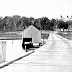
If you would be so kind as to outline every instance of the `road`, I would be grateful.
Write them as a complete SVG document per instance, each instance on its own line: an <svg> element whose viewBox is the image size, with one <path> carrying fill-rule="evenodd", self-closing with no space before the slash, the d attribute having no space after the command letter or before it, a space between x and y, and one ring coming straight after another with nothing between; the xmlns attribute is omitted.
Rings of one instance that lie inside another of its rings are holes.
<svg viewBox="0 0 72 72"><path fill-rule="evenodd" d="M0 68L0 72L72 72L72 48L71 41L69 41L69 40L62 37L54 33L50 33L49 37L46 44L35 51L35 52L28 56L20 60L15 62L12 64L11 64L8 66L1 69Z"/></svg>

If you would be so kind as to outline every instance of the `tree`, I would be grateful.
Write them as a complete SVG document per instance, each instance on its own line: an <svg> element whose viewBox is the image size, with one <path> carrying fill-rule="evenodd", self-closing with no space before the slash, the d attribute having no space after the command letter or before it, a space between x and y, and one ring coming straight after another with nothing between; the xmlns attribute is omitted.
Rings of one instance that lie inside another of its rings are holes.
<svg viewBox="0 0 72 72"><path fill-rule="evenodd" d="M3 30L5 25L6 25L6 18L2 18L2 20L0 17L0 30Z"/></svg>
<svg viewBox="0 0 72 72"><path fill-rule="evenodd" d="M33 17L29 17L31 18L28 18L30 25L34 25L35 19Z"/></svg>
<svg viewBox="0 0 72 72"><path fill-rule="evenodd" d="M57 21L55 19L51 19L50 23L51 22L52 31L53 29L54 31L57 27Z"/></svg>
<svg viewBox="0 0 72 72"><path fill-rule="evenodd" d="M23 30L24 28L23 23L21 21L21 19L20 19L17 24L17 30Z"/></svg>
<svg viewBox="0 0 72 72"><path fill-rule="evenodd" d="M67 22L61 21L60 21L58 25L58 27L61 31L61 27L62 28L64 32L64 29L68 29L68 25L69 26Z"/></svg>
<svg viewBox="0 0 72 72"><path fill-rule="evenodd" d="M12 25L13 27L12 23L13 25L12 18L10 17L5 17L6 21L5 25L5 29L8 31L12 31Z"/></svg>
<svg viewBox="0 0 72 72"><path fill-rule="evenodd" d="M49 30L50 28L49 29L50 24L50 20L46 17L42 17L40 21L41 26L43 30Z"/></svg>
<svg viewBox="0 0 72 72"><path fill-rule="evenodd" d="M12 19L13 28L12 26L13 30L17 30L17 24L20 20L21 16L15 15L11 17Z"/></svg>
<svg viewBox="0 0 72 72"><path fill-rule="evenodd" d="M64 28L64 21L58 21L59 23L58 22L58 27L61 31L62 28L64 31L63 26Z"/></svg>
<svg viewBox="0 0 72 72"><path fill-rule="evenodd" d="M40 30L42 29L41 26L40 22L41 18L37 18L39 19L35 19L34 24L35 27Z"/></svg>
<svg viewBox="0 0 72 72"><path fill-rule="evenodd" d="M21 23L23 23L24 28L25 28L31 25L31 24L28 18L24 17L21 18Z"/></svg>

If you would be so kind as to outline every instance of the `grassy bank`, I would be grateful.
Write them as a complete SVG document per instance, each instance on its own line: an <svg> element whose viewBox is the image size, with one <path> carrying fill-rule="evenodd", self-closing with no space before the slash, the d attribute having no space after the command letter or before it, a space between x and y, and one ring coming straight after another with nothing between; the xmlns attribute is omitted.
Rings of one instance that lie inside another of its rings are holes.
<svg viewBox="0 0 72 72"><path fill-rule="evenodd" d="M72 40L72 32L70 31L69 33L68 31L64 32L60 31L62 32L58 32L58 34L65 38L66 38L70 40Z"/></svg>

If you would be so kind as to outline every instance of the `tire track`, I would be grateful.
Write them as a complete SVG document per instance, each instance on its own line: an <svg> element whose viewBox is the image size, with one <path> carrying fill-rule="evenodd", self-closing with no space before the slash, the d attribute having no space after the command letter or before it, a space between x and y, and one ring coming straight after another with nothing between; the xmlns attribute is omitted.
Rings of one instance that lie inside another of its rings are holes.
<svg viewBox="0 0 72 72"><path fill-rule="evenodd" d="M48 49L48 53L52 56L54 57L56 53L56 46L55 48L56 44L56 41L53 35L51 33L52 43L51 45Z"/></svg>
<svg viewBox="0 0 72 72"><path fill-rule="evenodd" d="M69 49L68 50L71 54L72 52L72 47L69 43L67 39L65 39L60 36L55 34L55 35L59 38L66 44Z"/></svg>
<svg viewBox="0 0 72 72"><path fill-rule="evenodd" d="M54 38L51 33L52 42L52 46L51 44L50 49L54 48L54 47L56 43Z"/></svg>

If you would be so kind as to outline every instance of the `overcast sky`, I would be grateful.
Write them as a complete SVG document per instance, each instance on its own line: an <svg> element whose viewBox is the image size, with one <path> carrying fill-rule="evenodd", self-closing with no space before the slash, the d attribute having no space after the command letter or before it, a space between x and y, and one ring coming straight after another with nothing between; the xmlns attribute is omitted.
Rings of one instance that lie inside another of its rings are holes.
<svg viewBox="0 0 72 72"><path fill-rule="evenodd" d="M68 14L69 18L72 14L72 0L0 0L0 16L7 16L18 15L22 16L31 17L37 18L45 16L49 18L59 18L61 14L63 17L66 17Z"/></svg>

